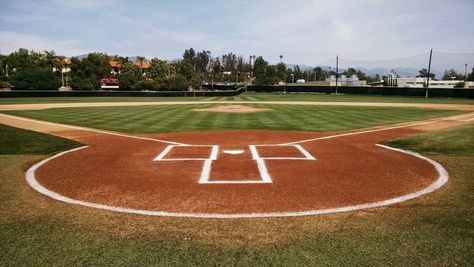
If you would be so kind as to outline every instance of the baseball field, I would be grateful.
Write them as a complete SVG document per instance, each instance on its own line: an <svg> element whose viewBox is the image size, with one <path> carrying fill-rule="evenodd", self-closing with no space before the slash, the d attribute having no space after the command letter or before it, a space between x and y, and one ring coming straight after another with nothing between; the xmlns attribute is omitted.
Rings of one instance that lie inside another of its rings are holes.
<svg viewBox="0 0 474 267"><path fill-rule="evenodd" d="M113 97L23 98L0 99L0 261L0 266L68 266L73 265L150 266L247 266L251 265L280 266L374 265L381 266L473 266L474 214L472 190L474 186L474 100L431 98L298 94L267 94L247 93L236 97L139 98Z"/></svg>

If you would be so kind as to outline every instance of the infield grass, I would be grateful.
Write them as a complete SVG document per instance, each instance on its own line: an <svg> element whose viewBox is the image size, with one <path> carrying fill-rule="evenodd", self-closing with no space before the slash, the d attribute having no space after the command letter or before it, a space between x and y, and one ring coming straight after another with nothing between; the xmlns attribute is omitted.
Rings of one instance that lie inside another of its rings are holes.
<svg viewBox="0 0 474 267"><path fill-rule="evenodd" d="M52 200L30 189L23 178L27 168L44 157L27 155L0 155L0 200L2 204L0 211L0 266L235 266L442 266L472 266L474 257L473 179L474 161L472 137L474 124L388 142L389 145L398 145L405 149L416 150L442 163L450 174L450 181L437 191L410 201L386 207L341 214L290 218L226 220L150 217L117 213L76 206ZM24 130L14 129L20 136Z"/></svg>
<svg viewBox="0 0 474 267"><path fill-rule="evenodd" d="M153 133L183 131L249 129L286 130L311 131L336 131L370 127L380 125L391 124L409 121L422 120L461 113L457 111L420 109L416 108L360 107L336 106L279 105L255 104L250 106L272 109L268 111L253 113L221 113L192 111L196 109L217 106L212 104L196 104L194 105L139 106L133 107L105 107L83 108L63 108L40 110L10 111L5 113L37 119L67 124L131 133Z"/></svg>

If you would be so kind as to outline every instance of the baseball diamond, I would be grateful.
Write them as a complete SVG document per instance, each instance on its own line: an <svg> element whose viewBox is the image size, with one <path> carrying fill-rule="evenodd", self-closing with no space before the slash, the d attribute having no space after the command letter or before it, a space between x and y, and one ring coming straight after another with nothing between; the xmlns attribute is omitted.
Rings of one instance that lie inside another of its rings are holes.
<svg viewBox="0 0 474 267"><path fill-rule="evenodd" d="M0 114L0 121L5 124L39 130L78 141L86 146L59 153L36 164L27 171L27 181L36 190L57 200L90 207L115 211L148 215L211 218L276 217L312 215L344 212L393 204L417 197L435 190L448 181L448 173L439 163L415 153L380 145L381 141L465 123L474 118L473 112L448 117L359 130L329 133L259 130L236 130L185 132L176 132L138 136L22 118L4 114Z"/></svg>

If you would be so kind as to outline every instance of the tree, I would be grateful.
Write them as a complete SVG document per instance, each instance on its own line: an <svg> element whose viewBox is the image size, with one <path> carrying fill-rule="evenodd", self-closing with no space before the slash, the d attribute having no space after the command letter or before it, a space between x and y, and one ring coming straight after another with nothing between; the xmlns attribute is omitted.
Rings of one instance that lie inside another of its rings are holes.
<svg viewBox="0 0 474 267"><path fill-rule="evenodd" d="M98 89L100 86L100 79L107 77L111 75L110 59L107 54L99 53L89 53L87 57L81 60L77 58L71 58L71 71L72 81L71 85L73 89L81 90L78 88L83 88L91 91L90 87L92 84L92 89ZM81 81L81 79L86 79L89 81Z"/></svg>
<svg viewBox="0 0 474 267"><path fill-rule="evenodd" d="M153 58L151 61L151 65L149 71L149 76L151 79L158 80L163 80L167 77L171 75L171 71L170 66L166 61L161 60L157 58Z"/></svg>
<svg viewBox="0 0 474 267"><path fill-rule="evenodd" d="M65 57L63 56L56 55L55 51L51 50L52 51L44 51L44 52L41 56L42 65L51 69L53 69L53 68L57 71L61 71L64 65L64 61Z"/></svg>
<svg viewBox="0 0 474 267"><path fill-rule="evenodd" d="M324 81L326 78L328 74L328 73L321 68L322 67L317 67L313 69L315 77L315 80L318 81Z"/></svg>
<svg viewBox="0 0 474 267"><path fill-rule="evenodd" d="M237 59L236 55L232 53L228 53L227 55L222 55L222 64L225 72L226 71L233 71L236 69L237 63Z"/></svg>
<svg viewBox="0 0 474 267"><path fill-rule="evenodd" d="M277 64L276 67L276 77L277 75L280 79L281 80L286 80L286 69L287 69L285 64L281 62L282 63Z"/></svg>
<svg viewBox="0 0 474 267"><path fill-rule="evenodd" d="M474 81L474 68L472 68L472 72L467 76L467 80L470 81Z"/></svg>
<svg viewBox="0 0 474 267"><path fill-rule="evenodd" d="M9 70L10 74L14 74L15 72L25 68L31 68L40 67L41 65L41 54L36 52L32 51L31 52L24 48L20 48L19 50L12 53L8 56L9 68Z"/></svg>
<svg viewBox="0 0 474 267"><path fill-rule="evenodd" d="M428 77L428 70L426 68L422 68L419 72L419 75L416 77ZM434 73L430 73L430 78L435 79L435 75Z"/></svg>
<svg viewBox="0 0 474 267"><path fill-rule="evenodd" d="M353 75L357 75L357 70L353 68L348 68L347 70L342 73L344 75L348 77L352 76Z"/></svg>
<svg viewBox="0 0 474 267"><path fill-rule="evenodd" d="M198 52L196 55L195 60L195 67L196 71L202 73L206 73L206 75L209 71L209 68L211 60L211 53L212 52L203 50L202 52Z"/></svg>
<svg viewBox="0 0 474 267"><path fill-rule="evenodd" d="M120 89L127 90L132 90L139 81L143 79L142 73L140 67L134 64L129 62L129 63L124 64L119 75L118 76Z"/></svg>
<svg viewBox="0 0 474 267"><path fill-rule="evenodd" d="M446 69L442 78L442 80L453 80L451 79L460 80L464 80L464 75L461 74L455 71L457 70L454 69L448 69L447 71Z"/></svg>
<svg viewBox="0 0 474 267"><path fill-rule="evenodd" d="M52 70L48 68L34 67L24 68L18 70L15 74L11 82L11 84L15 90L57 90L61 86L61 82L59 78Z"/></svg>
<svg viewBox="0 0 474 267"><path fill-rule="evenodd" d="M196 54L193 48L191 48L188 50L187 48L183 54L183 60L189 62L194 70L196 66Z"/></svg>
<svg viewBox="0 0 474 267"><path fill-rule="evenodd" d="M188 81L191 80L192 77L194 73L193 67L191 63L187 60L181 60L181 61L174 63L174 65L176 69L176 73L179 74L180 74L185 77Z"/></svg>

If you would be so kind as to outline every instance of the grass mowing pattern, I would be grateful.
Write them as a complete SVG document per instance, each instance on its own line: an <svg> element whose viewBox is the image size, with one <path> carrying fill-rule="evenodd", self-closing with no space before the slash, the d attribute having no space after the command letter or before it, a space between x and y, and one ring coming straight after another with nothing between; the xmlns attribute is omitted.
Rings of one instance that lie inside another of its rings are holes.
<svg viewBox="0 0 474 267"><path fill-rule="evenodd" d="M471 125L394 141L388 144L405 144L404 149L417 150L422 153L433 153L432 147L439 148L434 159L440 161L450 172L450 182L442 188L426 196L398 205L347 214L293 218L283 218L276 220L233 220L220 223L214 220L206 220L149 218L98 211L51 201L28 188L24 181L25 166L40 159L32 156L0 156L0 200L2 204L0 211L0 266L151 266L338 266L473 266L472 252L474 201L472 172L474 168L473 143L459 146L457 138L470 141L474 125ZM176 235L151 231L139 234L119 234L112 232L128 219L150 220L146 227L156 226L161 230L165 224L174 224L178 227L191 227L196 233L229 225L219 232L222 239L239 230L242 234L230 239L228 246L216 245L189 238L187 234ZM256 229L265 231L271 235L272 231L283 232L289 236L296 235L300 229L307 226L302 238L293 238L288 241L271 244L251 245L255 240L249 236ZM95 228L94 222L104 225L105 230ZM286 227L295 223L294 229ZM253 226L261 224L261 228Z"/></svg>
<svg viewBox="0 0 474 267"><path fill-rule="evenodd" d="M0 155L29 154L29 155L40 154L38 155L51 154L64 150L75 148L82 145L77 142L62 138L20 129L0 124Z"/></svg>
<svg viewBox="0 0 474 267"><path fill-rule="evenodd" d="M141 106L133 107L66 108L28 111L11 111L5 113L37 119L68 124L132 133L150 133L182 131L252 129L315 131L334 131L370 127L379 125L426 119L457 114L457 111L419 109L415 108L348 107L326 106L278 105L255 104L251 106L273 109L270 111L244 114L228 113L200 112L192 111L195 109L216 106L211 104L200 104L194 105Z"/></svg>

